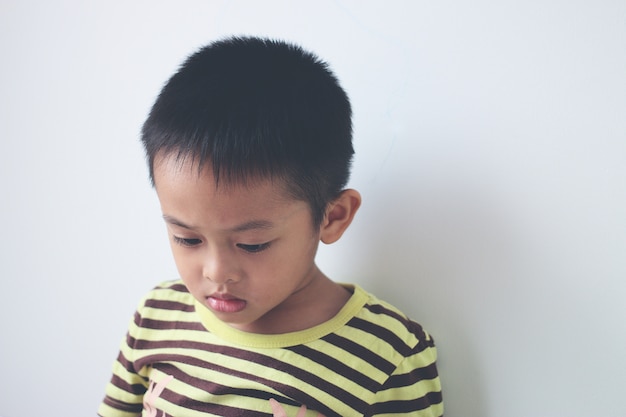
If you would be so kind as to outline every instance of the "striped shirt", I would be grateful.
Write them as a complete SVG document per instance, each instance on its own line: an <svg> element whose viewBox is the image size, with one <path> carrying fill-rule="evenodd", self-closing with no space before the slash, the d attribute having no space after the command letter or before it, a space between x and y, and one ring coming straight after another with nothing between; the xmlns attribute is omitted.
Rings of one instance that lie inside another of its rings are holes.
<svg viewBox="0 0 626 417"><path fill-rule="evenodd" d="M197 302L179 280L159 285L143 299L134 317L113 368L113 375L98 413L102 417L190 417L223 416L272 417L269 399L273 398L283 406L289 416L294 416L302 404L308 408L306 416L316 416L318 412L326 416L441 416L443 412L441 388L436 366L436 350L432 338L417 324L393 307L356 286L346 286L352 293L351 298L336 316L323 324L302 331L278 335L260 335L239 331L218 320L208 309Z"/></svg>

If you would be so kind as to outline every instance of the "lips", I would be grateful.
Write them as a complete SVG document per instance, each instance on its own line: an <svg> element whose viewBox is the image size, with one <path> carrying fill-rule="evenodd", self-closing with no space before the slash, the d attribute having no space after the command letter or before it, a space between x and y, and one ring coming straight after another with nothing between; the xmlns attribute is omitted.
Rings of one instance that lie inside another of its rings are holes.
<svg viewBox="0 0 626 417"><path fill-rule="evenodd" d="M217 293L207 297L207 303L210 308L216 312L225 313L235 313L243 310L246 306L246 301L237 298L228 294L221 294Z"/></svg>

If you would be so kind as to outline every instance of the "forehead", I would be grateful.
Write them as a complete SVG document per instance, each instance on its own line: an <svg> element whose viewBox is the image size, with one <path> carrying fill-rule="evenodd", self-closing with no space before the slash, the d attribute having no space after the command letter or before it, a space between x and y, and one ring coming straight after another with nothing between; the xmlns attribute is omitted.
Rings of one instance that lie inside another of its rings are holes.
<svg viewBox="0 0 626 417"><path fill-rule="evenodd" d="M164 215L196 222L208 217L223 223L279 217L296 208L308 208L308 204L294 198L287 192L283 181L274 179L253 179L244 183L235 183L216 180L210 165L200 166L189 158L179 158L175 156L165 156L155 159L154 167L154 182Z"/></svg>

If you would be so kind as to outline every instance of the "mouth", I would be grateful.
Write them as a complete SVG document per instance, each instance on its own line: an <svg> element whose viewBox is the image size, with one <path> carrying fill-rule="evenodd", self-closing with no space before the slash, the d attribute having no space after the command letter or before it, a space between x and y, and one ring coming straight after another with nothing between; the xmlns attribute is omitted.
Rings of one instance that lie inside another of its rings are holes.
<svg viewBox="0 0 626 417"><path fill-rule="evenodd" d="M227 294L216 293L211 295L206 298L208 306L215 312L226 313L236 313L242 311L246 307L247 303L245 300L239 299L231 295Z"/></svg>

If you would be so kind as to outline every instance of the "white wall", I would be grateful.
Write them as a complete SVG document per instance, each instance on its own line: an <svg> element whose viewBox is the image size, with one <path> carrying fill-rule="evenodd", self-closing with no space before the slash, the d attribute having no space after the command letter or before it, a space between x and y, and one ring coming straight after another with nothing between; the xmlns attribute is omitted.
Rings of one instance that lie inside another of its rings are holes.
<svg viewBox="0 0 626 417"><path fill-rule="evenodd" d="M399 306L429 329L438 342L447 416L626 416L626 24L626 2L619 0L579 1L255 1L116 1L112 2L5 0L0 4L0 190L2 302L0 306L0 417L95 415L117 348L139 297L156 282L176 277L155 197L150 188L138 139L139 128L160 87L185 56L207 41L229 34L260 34L296 41L329 61L353 100L357 154L352 183L364 195L364 205L350 232L337 244L320 249L319 264L337 281L355 281Z"/></svg>

